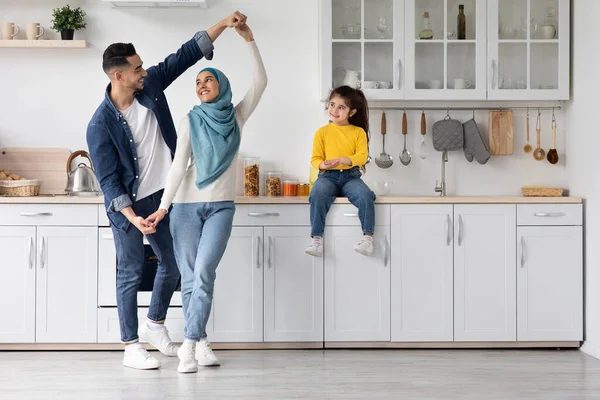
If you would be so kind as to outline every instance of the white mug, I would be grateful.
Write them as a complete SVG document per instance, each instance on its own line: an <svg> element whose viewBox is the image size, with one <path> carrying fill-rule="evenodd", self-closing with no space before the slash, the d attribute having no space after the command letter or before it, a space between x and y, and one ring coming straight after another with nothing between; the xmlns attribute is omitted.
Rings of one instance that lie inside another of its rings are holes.
<svg viewBox="0 0 600 400"><path fill-rule="evenodd" d="M39 24L41 23L29 23L26 27L26 35L28 40L37 40L42 36L44 35L45 31L45 29Z"/></svg>
<svg viewBox="0 0 600 400"><path fill-rule="evenodd" d="M380 86L378 81L364 81L362 84L362 89L378 89Z"/></svg>
<svg viewBox="0 0 600 400"><path fill-rule="evenodd" d="M442 89L443 85L441 80L430 80L429 83L430 88L433 89Z"/></svg>
<svg viewBox="0 0 600 400"><path fill-rule="evenodd" d="M379 88L382 89L391 89L392 87L392 83L388 81L379 81Z"/></svg>
<svg viewBox="0 0 600 400"><path fill-rule="evenodd" d="M5 22L1 23L0 28L1 36L3 40L11 40L18 34L20 30L18 26L11 22Z"/></svg>
<svg viewBox="0 0 600 400"><path fill-rule="evenodd" d="M471 87L471 82L468 80L460 78L456 79L454 79L454 89L467 89Z"/></svg>

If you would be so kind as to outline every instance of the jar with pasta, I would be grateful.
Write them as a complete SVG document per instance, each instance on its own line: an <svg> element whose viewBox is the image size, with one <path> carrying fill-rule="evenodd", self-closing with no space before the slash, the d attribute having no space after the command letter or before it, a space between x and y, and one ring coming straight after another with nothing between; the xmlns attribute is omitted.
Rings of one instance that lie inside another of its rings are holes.
<svg viewBox="0 0 600 400"><path fill-rule="evenodd" d="M286 196L297 196L298 184L298 180L292 179L290 180L285 180L283 183L283 195Z"/></svg>
<svg viewBox="0 0 600 400"><path fill-rule="evenodd" d="M257 157L248 157L244 159L244 196L259 196L259 165L260 159Z"/></svg>
<svg viewBox="0 0 600 400"><path fill-rule="evenodd" d="M282 183L281 179L282 173L278 171L271 172L265 172L265 195L274 197L275 196L282 196Z"/></svg>

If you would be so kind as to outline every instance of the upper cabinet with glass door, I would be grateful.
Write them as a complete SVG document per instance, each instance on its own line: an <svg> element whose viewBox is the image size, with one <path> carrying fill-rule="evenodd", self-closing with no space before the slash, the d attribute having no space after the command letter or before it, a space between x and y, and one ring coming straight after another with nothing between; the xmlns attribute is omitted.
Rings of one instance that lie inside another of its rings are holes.
<svg viewBox="0 0 600 400"><path fill-rule="evenodd" d="M407 98L427 100L486 100L486 2L479 0L406 0L406 29L405 46L407 63L406 74Z"/></svg>
<svg viewBox="0 0 600 400"><path fill-rule="evenodd" d="M488 54L489 60L488 99L499 100L569 100L569 0L488 0Z"/></svg>
<svg viewBox="0 0 600 400"><path fill-rule="evenodd" d="M362 88L367 98L371 100L405 99L404 86L402 79L402 65L404 54L404 0L321 0L321 52L322 62L321 85L322 89L321 98L325 99L332 88L343 85Z"/></svg>

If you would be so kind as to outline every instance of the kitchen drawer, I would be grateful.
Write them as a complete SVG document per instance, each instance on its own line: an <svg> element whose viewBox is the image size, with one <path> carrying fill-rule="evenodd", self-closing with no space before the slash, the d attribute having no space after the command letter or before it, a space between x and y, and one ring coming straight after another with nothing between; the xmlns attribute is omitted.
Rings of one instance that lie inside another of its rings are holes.
<svg viewBox="0 0 600 400"><path fill-rule="evenodd" d="M534 226L549 226L572 225L582 225L583 220L582 213L582 204L519 204L517 207L517 224L521 226L525 225Z"/></svg>
<svg viewBox="0 0 600 400"><path fill-rule="evenodd" d="M98 343L120 343L120 328L117 308L98 308ZM183 342L184 336L185 321L182 308L180 307L172 307L168 309L167 317L165 321L165 325L169 331L169 335L173 342ZM144 307L138 307L138 323L140 326L147 321L148 308Z"/></svg>
<svg viewBox="0 0 600 400"><path fill-rule="evenodd" d="M310 226L309 205L304 204L284 205L279 204L269 205L244 205L236 204L236 211L233 222L233 226Z"/></svg>
<svg viewBox="0 0 600 400"><path fill-rule="evenodd" d="M107 215L106 210L104 205L98 205L98 226L105 227L111 226Z"/></svg>
<svg viewBox="0 0 600 400"><path fill-rule="evenodd" d="M353 204L333 204L328 213L326 221L326 225L337 226L360 226L360 221L358 217L358 210ZM375 206L375 225L384 226L390 226L390 205L383 205L379 204Z"/></svg>
<svg viewBox="0 0 600 400"><path fill-rule="evenodd" d="M0 225L31 226L97 226L98 220L97 205L51 204L4 204L0 206Z"/></svg>

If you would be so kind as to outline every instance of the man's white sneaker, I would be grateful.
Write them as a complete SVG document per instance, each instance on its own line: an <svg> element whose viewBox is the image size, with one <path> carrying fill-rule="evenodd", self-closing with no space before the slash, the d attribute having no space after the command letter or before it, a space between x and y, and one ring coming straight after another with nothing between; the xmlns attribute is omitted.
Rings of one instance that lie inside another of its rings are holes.
<svg viewBox="0 0 600 400"><path fill-rule="evenodd" d="M360 242L354 247L355 251L366 256L371 256L373 253L374 248L373 245L373 238L370 236L364 235Z"/></svg>
<svg viewBox="0 0 600 400"><path fill-rule="evenodd" d="M219 366L220 364L218 359L215 355L212 349L209 341L205 339L201 339L196 345L196 349L195 353L198 365L207 367L208 366Z"/></svg>
<svg viewBox="0 0 600 400"><path fill-rule="evenodd" d="M178 349L177 354L180 361L178 368L178 372L183 373L193 373L198 371L198 365L195 358L196 345L196 341L185 341L183 345Z"/></svg>
<svg viewBox="0 0 600 400"><path fill-rule="evenodd" d="M321 257L323 256L322 243L322 238L320 237L313 237L311 244L311 245L306 248L305 253L316 257Z"/></svg>
<svg viewBox="0 0 600 400"><path fill-rule="evenodd" d="M161 330L156 331L149 328L146 323L143 323L139 333L140 338L153 346L163 354L167 356L173 357L177 356L178 345L173 344L169 336L167 328L163 326Z"/></svg>
<svg viewBox="0 0 600 400"><path fill-rule="evenodd" d="M126 349L123 359L123 365L127 367L141 370L158 369L161 365L159 360L149 354L140 344L134 344L129 346L135 346L135 348L130 349Z"/></svg>

